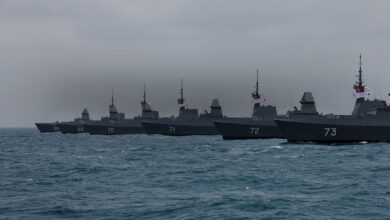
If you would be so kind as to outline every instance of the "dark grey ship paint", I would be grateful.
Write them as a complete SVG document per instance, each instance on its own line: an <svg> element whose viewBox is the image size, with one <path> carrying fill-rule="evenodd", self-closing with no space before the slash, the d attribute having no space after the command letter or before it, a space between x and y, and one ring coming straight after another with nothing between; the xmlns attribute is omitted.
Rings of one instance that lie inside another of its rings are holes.
<svg viewBox="0 0 390 220"><path fill-rule="evenodd" d="M245 139L256 139L279 138L283 138L285 137L282 131L273 119L277 118L276 112L276 108L273 106L261 106L255 103L253 111L252 118L242 119L235 121L214 121L215 124L218 130L222 135L224 140ZM301 110L296 109L288 112L286 116L279 116L279 117L300 118L308 118L312 119L318 117L318 113L315 106L315 102L313 97L310 92L305 92L300 102L301 104Z"/></svg>
<svg viewBox="0 0 390 220"><path fill-rule="evenodd" d="M134 134L140 134L145 133L145 130L140 122L142 120L155 120L159 119L159 115L158 111L154 111L151 106L146 100L146 90L144 85L144 90L143 101L141 102L142 110L141 115L132 119L125 119L124 113L118 113L118 112L114 103L114 98L112 94L112 99L111 104L109 107L109 117L104 117L99 121L93 121L84 124L85 131L92 135L111 135Z"/></svg>
<svg viewBox="0 0 390 220"><path fill-rule="evenodd" d="M304 118L280 118L275 121L280 126L288 141L293 142L305 141L314 142L324 142L328 143L347 142L358 142L365 141L369 142L384 141L390 141L390 106L387 106L386 102L382 100L368 100L363 97L356 98L355 105L351 115L327 115L311 120ZM361 63L360 59L360 66L358 78L358 82L354 85L354 89L358 92L364 92L365 85L363 85Z"/></svg>
<svg viewBox="0 0 390 220"><path fill-rule="evenodd" d="M54 132L58 132L59 130L58 123L35 123L36 126L41 133Z"/></svg>

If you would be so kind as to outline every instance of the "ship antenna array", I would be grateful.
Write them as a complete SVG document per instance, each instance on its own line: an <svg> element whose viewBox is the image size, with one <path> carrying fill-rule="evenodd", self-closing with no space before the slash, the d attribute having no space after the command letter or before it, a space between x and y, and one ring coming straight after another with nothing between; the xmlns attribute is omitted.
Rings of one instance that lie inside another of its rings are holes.
<svg viewBox="0 0 390 220"><path fill-rule="evenodd" d="M252 94L252 96L256 96L254 95L258 96L259 94L259 74L258 67L256 73L257 73L256 77L256 81L255 90Z"/></svg>
<svg viewBox="0 0 390 220"><path fill-rule="evenodd" d="M143 97L143 101L146 105L146 86L144 82L144 90Z"/></svg>
<svg viewBox="0 0 390 220"><path fill-rule="evenodd" d="M181 77L181 88L180 90L181 100L185 99L183 97L183 80Z"/></svg>
<svg viewBox="0 0 390 220"><path fill-rule="evenodd" d="M113 107L114 104L114 90L112 88L112 98L111 101Z"/></svg>
<svg viewBox="0 0 390 220"><path fill-rule="evenodd" d="M362 87L363 86L362 73L363 72L362 69L362 57L360 53L359 66L359 75L357 76L359 81L357 82L359 87Z"/></svg>
<svg viewBox="0 0 390 220"><path fill-rule="evenodd" d="M259 93L259 79L258 81L259 77L259 71L257 67L257 72L256 87L256 95L260 94Z"/></svg>

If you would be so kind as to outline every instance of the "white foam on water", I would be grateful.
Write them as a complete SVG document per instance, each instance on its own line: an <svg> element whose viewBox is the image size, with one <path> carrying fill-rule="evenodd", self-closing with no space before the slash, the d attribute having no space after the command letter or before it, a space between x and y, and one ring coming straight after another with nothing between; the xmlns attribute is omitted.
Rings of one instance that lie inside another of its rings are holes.
<svg viewBox="0 0 390 220"><path fill-rule="evenodd" d="M33 181L33 179L29 178L30 179L26 179L29 181Z"/></svg>
<svg viewBox="0 0 390 220"><path fill-rule="evenodd" d="M271 146L271 148L280 149L284 149L280 146Z"/></svg>
<svg viewBox="0 0 390 220"><path fill-rule="evenodd" d="M247 190L251 189L249 187L245 187L246 191Z"/></svg>
<svg viewBox="0 0 390 220"><path fill-rule="evenodd" d="M359 144L368 144L368 142L366 141L363 141L359 142Z"/></svg>

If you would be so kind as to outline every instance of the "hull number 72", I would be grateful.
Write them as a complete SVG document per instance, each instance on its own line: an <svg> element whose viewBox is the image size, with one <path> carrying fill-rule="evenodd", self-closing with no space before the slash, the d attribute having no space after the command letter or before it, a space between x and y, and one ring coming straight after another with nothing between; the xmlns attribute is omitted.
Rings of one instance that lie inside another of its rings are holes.
<svg viewBox="0 0 390 220"><path fill-rule="evenodd" d="M250 127L250 134L253 135L259 135L260 132L258 127Z"/></svg>

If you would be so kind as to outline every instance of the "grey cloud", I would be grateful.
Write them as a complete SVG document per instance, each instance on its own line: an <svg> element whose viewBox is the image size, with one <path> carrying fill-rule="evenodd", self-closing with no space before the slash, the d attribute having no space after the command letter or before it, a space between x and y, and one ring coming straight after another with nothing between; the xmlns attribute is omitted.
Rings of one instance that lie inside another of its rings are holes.
<svg viewBox="0 0 390 220"><path fill-rule="evenodd" d="M362 52L366 82L379 98L385 96L390 79L387 75L389 28L388 1L250 1L202 1L56 1L16 1L6 0L0 2L0 94L0 102L8 106L1 111L0 126L32 126L34 121L69 120L79 115L83 107L88 107L96 119L107 113L107 105L113 87L119 109L132 117L140 112L139 104L143 83L147 83L148 95L154 107L164 115L177 114L176 102L180 78L184 77L186 97L190 99L190 106L206 109L213 97L219 98L226 114L236 116L249 115L251 110L250 92L253 88L256 68L260 67L262 91L267 97L267 103L276 105L279 113L283 113L297 103L303 91L313 90L320 112L350 113L353 104L352 87L358 67L358 55Z"/></svg>

